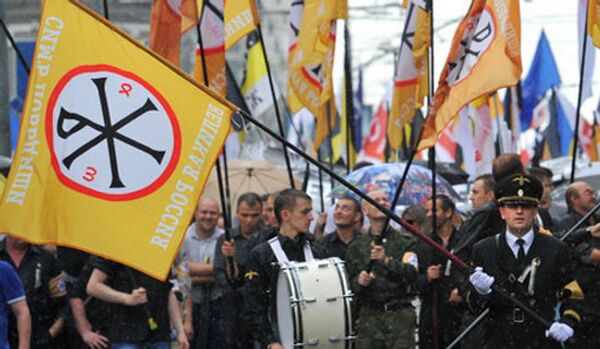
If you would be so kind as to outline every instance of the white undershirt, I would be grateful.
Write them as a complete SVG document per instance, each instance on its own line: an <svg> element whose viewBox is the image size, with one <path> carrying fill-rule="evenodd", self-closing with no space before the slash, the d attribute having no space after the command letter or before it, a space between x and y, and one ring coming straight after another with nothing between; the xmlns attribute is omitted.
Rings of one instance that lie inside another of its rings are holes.
<svg viewBox="0 0 600 349"><path fill-rule="evenodd" d="M514 235L509 231L507 230L505 234L506 240L508 245L511 249L515 257L518 258L519 243L517 243L518 237ZM526 256L533 242L534 237L534 233L533 228L520 238L526 242L523 245L524 250Z"/></svg>

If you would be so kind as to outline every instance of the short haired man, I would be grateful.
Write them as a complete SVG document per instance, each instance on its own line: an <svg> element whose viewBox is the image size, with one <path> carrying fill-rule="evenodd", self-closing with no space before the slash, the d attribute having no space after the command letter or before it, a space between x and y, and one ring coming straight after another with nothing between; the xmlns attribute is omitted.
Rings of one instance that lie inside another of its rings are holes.
<svg viewBox="0 0 600 349"><path fill-rule="evenodd" d="M565 199L567 206L567 213L559 221L559 230L564 233L574 225L597 204L597 193L591 185L582 181L578 181L569 185L565 194ZM580 227L586 227L600 223L600 217L597 213L588 218L590 219Z"/></svg>
<svg viewBox="0 0 600 349"><path fill-rule="evenodd" d="M415 248L419 263L419 276L417 280L421 302L419 321L419 348L443 348L450 344L459 333L462 310L462 300L455 279L451 277L449 261L430 246L422 241L418 241ZM429 237L447 250L452 249L458 241L458 232L452 224L452 218L455 212L455 204L447 195L436 195L436 227ZM433 213L433 201L430 197L426 204L427 216L432 221Z"/></svg>
<svg viewBox="0 0 600 349"><path fill-rule="evenodd" d="M580 319L576 297L570 291L571 297L563 297L560 309L560 320L554 322L548 330L517 306L499 296L491 287L495 285L505 290L523 303L528 305L541 316L549 320L555 318L555 306L567 285L576 285L574 278L574 266L569 256L568 248L564 243L550 235L540 233L535 223L539 203L543 190L541 183L531 175L519 174L510 177L499 183L497 195L500 215L506 223L506 231L484 239L476 244L473 249L473 264L477 266L469 279L473 289L469 301L474 303L481 301L489 303L490 313L490 320L484 324L484 348L560 348L560 344L571 338Z"/></svg>
<svg viewBox="0 0 600 349"><path fill-rule="evenodd" d="M62 311L66 303L66 293L63 276L58 265L56 258L48 250L18 238L7 236L0 244L0 259L10 263L16 270L23 284L31 317L31 349L44 349L59 348L61 344L57 339L64 326L64 316ZM12 348L17 348L18 331L13 322L9 322L9 340Z"/></svg>
<svg viewBox="0 0 600 349"><path fill-rule="evenodd" d="M223 339L222 330L222 293L220 288L215 285L214 270L213 270L217 240L224 232L217 227L218 220L221 214L219 204L211 199L200 199L194 215L195 222L191 224L185 236L189 249L189 272L192 282L193 313L192 318L194 326L192 348L213 349L221 348Z"/></svg>
<svg viewBox="0 0 600 349"><path fill-rule="evenodd" d="M357 326L357 348L411 348L415 346L414 333L416 325L416 316L411 300L416 291L417 266L416 255L412 250L414 242L388 226L386 230L387 216L377 208L367 202L363 202L363 212L370 221L369 231L355 239L346 251L347 270L352 290L355 294L360 320ZM380 189L369 191L368 196L379 204L388 209L390 208L390 195Z"/></svg>
<svg viewBox="0 0 600 349"><path fill-rule="evenodd" d="M470 261L471 250L474 243L484 238L505 230L505 224L499 215L496 203L492 202L490 205L484 206L474 213L460 228L461 241L459 241L455 250L455 254L464 261ZM514 174L525 173L524 167L520 160L520 156L515 153L505 153L494 159L492 166L492 173L495 183L499 183L504 179Z"/></svg>
<svg viewBox="0 0 600 349"><path fill-rule="evenodd" d="M252 248L256 246L258 233L261 227L261 220L262 204L259 196L255 193L244 193L238 198L236 216L239 221L239 225L231 230L231 240L225 240L225 234L220 236L217 242L214 269L217 286L223 290L223 319L225 342L225 348L238 349L253 348L253 339L242 316L243 312L239 310L244 309L243 291L244 276L247 270L248 256Z"/></svg>
<svg viewBox="0 0 600 349"><path fill-rule="evenodd" d="M360 203L355 199L349 196L345 196L338 199L334 206L333 213L333 220L336 227L335 231L320 238L316 243L324 249L326 257L337 257L343 260L345 257L346 248L361 234L356 230L357 224L360 220L362 216Z"/></svg>
<svg viewBox="0 0 600 349"><path fill-rule="evenodd" d="M277 193L271 193L269 194L265 194L261 197L262 205L262 223L267 227L276 228L278 225L274 212L274 201Z"/></svg>
<svg viewBox="0 0 600 349"><path fill-rule="evenodd" d="M492 203L495 197L494 190L495 183L492 174L485 174L477 177L473 183L471 187L469 198L472 204L473 211L476 211L488 204Z"/></svg>
<svg viewBox="0 0 600 349"><path fill-rule="evenodd" d="M533 167L528 170L529 174L533 176L541 182L544 189L538 210L538 223L544 228L554 233L558 233L558 232L553 219L549 211L552 205L552 198L551 194L554 188L553 181L553 174L550 169L543 167Z"/></svg>
<svg viewBox="0 0 600 349"><path fill-rule="evenodd" d="M322 257L323 253L319 247L310 243L306 233L313 219L311 198L304 192L294 189L287 189L280 192L274 203L274 209L279 228L277 235L269 240L261 243L252 250L248 257L248 267L244 277L245 312L251 332L262 346L271 349L283 349L273 318L269 314L269 307L276 295L271 287L278 274L278 268L273 266L290 261L303 262Z"/></svg>

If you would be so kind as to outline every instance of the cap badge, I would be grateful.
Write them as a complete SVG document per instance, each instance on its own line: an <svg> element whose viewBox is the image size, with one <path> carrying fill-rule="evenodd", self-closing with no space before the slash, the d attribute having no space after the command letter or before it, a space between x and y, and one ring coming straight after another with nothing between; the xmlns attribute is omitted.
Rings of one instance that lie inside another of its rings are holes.
<svg viewBox="0 0 600 349"><path fill-rule="evenodd" d="M520 198L521 197L525 194L524 193L522 189L518 189L517 194Z"/></svg>

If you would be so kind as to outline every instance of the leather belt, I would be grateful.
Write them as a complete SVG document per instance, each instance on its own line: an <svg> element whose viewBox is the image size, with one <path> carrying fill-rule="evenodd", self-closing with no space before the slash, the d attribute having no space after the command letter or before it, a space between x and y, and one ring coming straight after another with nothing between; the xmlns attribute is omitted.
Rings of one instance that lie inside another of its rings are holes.
<svg viewBox="0 0 600 349"><path fill-rule="evenodd" d="M401 309L409 306L410 304L409 302L397 301L389 301L391 302L381 303L369 303L365 304L365 307L371 310L382 312L390 312L397 311Z"/></svg>

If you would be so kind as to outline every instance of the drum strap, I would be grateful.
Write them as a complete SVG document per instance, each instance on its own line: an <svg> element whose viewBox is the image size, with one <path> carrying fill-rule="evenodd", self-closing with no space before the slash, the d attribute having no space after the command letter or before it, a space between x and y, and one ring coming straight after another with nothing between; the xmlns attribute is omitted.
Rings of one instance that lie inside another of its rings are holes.
<svg viewBox="0 0 600 349"><path fill-rule="evenodd" d="M285 263L289 262L289 261L285 253L277 236L275 236L268 241L271 248L279 263ZM303 247L305 260L307 262L315 260L310 247L310 244L307 240Z"/></svg>

